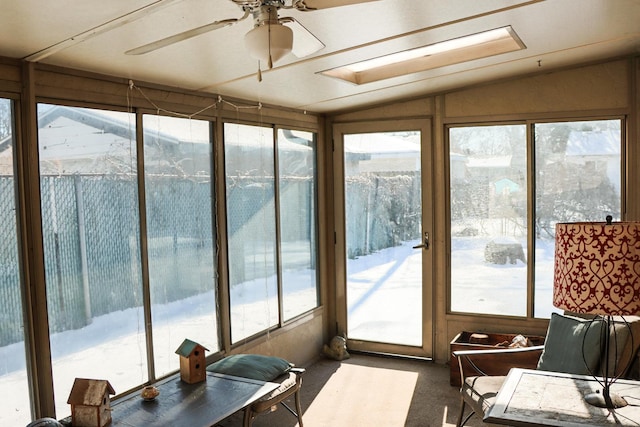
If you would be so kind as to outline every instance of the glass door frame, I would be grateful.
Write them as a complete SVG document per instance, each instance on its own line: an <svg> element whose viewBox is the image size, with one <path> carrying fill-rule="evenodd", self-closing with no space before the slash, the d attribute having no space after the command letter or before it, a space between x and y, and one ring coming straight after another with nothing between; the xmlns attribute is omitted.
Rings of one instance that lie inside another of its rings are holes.
<svg viewBox="0 0 640 427"><path fill-rule="evenodd" d="M431 244L429 249L418 249L422 254L422 345L418 347L396 344L347 339L347 345L350 350L378 353L394 354L429 358L433 357L434 327L434 278L433 269L434 261L433 244L434 240L433 225L434 221L433 200L433 172L432 119L428 117L411 119L369 121L342 123L334 123L333 128L334 201L335 238L334 242L335 264L335 293L337 334L345 336L347 329L347 287L346 242L344 142L343 136L349 134L404 131L419 131L421 136L422 218L422 235L429 232Z"/></svg>

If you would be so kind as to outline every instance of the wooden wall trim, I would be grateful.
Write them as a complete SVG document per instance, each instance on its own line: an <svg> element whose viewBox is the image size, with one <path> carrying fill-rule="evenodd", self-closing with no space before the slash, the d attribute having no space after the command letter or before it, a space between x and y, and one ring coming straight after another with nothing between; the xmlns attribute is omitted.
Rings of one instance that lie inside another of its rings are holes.
<svg viewBox="0 0 640 427"><path fill-rule="evenodd" d="M175 112L195 118L211 120L217 118L232 120L248 120L252 122L286 124L315 130L318 125L318 115L292 109L264 104L254 101L223 97L217 94L191 91L136 81L126 78L108 76L40 64L34 64L35 93L39 101L77 104L84 103L88 106L106 106L126 111L134 109L140 109L153 113Z"/></svg>
<svg viewBox="0 0 640 427"><path fill-rule="evenodd" d="M640 220L640 197L638 197L640 185L640 168L638 168L638 160L640 157L640 57L636 57L631 62L629 101L631 106L627 126L626 156L625 168L626 172L625 205L626 213L625 220Z"/></svg>
<svg viewBox="0 0 640 427"><path fill-rule="evenodd" d="M25 326L25 342L28 353L27 369L32 397L32 410L35 417L55 416L55 411L49 333L45 279L44 250L41 221L39 166L37 139L37 116L35 100L35 89L33 81L34 67L32 63L24 62L22 70L23 87L18 118L20 135L16 147L16 172L18 192L19 230L21 246L22 274L25 302L24 318Z"/></svg>

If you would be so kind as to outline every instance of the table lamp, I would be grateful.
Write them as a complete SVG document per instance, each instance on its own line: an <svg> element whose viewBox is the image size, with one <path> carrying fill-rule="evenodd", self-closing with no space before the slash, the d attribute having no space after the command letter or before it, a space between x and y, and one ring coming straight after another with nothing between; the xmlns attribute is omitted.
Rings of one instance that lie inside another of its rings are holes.
<svg viewBox="0 0 640 427"><path fill-rule="evenodd" d="M610 392L610 387L618 378L618 367L614 364L613 373L609 372L609 363L610 335L616 340L616 333L611 333L614 323L612 316L636 315L640 314L640 222L611 222L611 216L607 216L607 222L594 222L560 223L556 225L553 303L555 307L574 313L595 315L604 319L604 357L604 365L601 369L602 378L591 373L603 388L601 392L588 394L584 399L590 404L611 409L626 406L627 402L622 397ZM626 321L622 318L632 339L631 329Z"/></svg>

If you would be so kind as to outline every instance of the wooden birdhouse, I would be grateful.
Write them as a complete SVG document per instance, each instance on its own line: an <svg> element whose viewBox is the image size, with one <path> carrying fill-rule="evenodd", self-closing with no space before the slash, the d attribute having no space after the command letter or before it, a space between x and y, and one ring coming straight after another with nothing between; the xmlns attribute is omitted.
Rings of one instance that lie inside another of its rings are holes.
<svg viewBox="0 0 640 427"><path fill-rule="evenodd" d="M176 351L180 358L180 372L181 380L188 383L196 383L206 380L206 370L205 351L209 350L199 344L186 338Z"/></svg>
<svg viewBox="0 0 640 427"><path fill-rule="evenodd" d="M111 408L110 395L116 394L109 381L90 379L76 378L70 393L67 403L71 405L72 423L73 427L102 427L111 423Z"/></svg>

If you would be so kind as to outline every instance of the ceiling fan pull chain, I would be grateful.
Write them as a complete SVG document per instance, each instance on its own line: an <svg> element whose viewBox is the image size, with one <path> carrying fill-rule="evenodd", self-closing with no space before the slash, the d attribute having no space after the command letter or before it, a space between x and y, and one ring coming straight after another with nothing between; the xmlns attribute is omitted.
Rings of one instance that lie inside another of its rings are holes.
<svg viewBox="0 0 640 427"><path fill-rule="evenodd" d="M271 54L271 20L269 20L267 25L269 30L268 33L268 54L269 52L268 65L269 69L272 69L273 67L273 62Z"/></svg>
<svg viewBox="0 0 640 427"><path fill-rule="evenodd" d="M258 59L258 69L257 76L258 82L261 82L262 80L262 74L260 65L260 61Z"/></svg>

